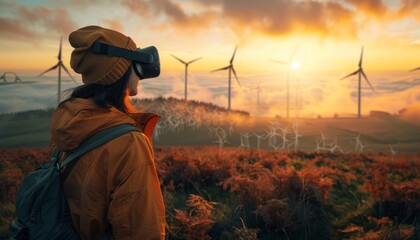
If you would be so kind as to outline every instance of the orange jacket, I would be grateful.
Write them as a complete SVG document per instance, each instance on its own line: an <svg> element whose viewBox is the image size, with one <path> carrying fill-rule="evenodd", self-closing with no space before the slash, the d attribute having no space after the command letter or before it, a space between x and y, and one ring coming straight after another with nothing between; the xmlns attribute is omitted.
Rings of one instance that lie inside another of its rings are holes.
<svg viewBox="0 0 420 240"><path fill-rule="evenodd" d="M134 124L144 132L132 132L119 137L85 154L73 164L63 170L63 185L65 194L68 200L74 226L79 233L82 239L100 239L108 225L112 226L113 239L165 239L165 210L159 182L153 158L153 149L151 145L151 135L160 116L152 114L132 114L128 115L114 108L109 109L97 107L92 100L76 98L63 104L53 113L51 125L52 143L66 154L77 148L86 138L103 129L116 125L125 123Z"/></svg>

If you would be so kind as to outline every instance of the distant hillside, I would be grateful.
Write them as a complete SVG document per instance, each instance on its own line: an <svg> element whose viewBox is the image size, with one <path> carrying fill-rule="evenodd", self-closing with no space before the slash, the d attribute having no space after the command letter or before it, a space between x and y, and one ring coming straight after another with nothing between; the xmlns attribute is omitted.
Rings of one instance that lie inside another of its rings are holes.
<svg viewBox="0 0 420 240"><path fill-rule="evenodd" d="M47 110L34 110L22 112L4 114L0 115L0 148L21 147L38 147L47 146L50 139L49 131L50 121L52 109Z"/></svg>
<svg viewBox="0 0 420 240"><path fill-rule="evenodd" d="M142 112L152 112L162 116L155 130L153 142L155 146L204 146L210 145L224 147L236 147L242 149L262 149L294 151L294 150L350 153L373 152L420 152L420 126L400 117L377 111L373 112L368 116L360 119L354 118L313 118L287 119L279 117L255 117L244 111L234 111L229 112L224 108L208 103L193 101L185 101L173 98L157 98L155 99L133 99L134 105ZM50 119L52 110L35 110L11 114L0 115L0 148L33 147L47 147L50 140Z"/></svg>
<svg viewBox="0 0 420 240"><path fill-rule="evenodd" d="M175 109L194 110L194 111L210 113L211 112L228 113L228 110L226 108L218 106L212 103L198 101L192 100L188 100L186 103L184 100L171 97L167 98L159 97L158 98L138 99L133 99L132 101L134 106L144 112L153 112L158 114L162 111L170 110L171 109ZM233 109L230 113L236 115L248 116L251 115L247 112Z"/></svg>
<svg viewBox="0 0 420 240"><path fill-rule="evenodd" d="M21 112L1 114L0 117L0 148L31 147L37 147L48 146L50 139L50 120L53 109L49 109L45 110L33 110ZM211 113L227 113L227 109L210 103L191 101L185 101L174 98L141 99L133 99L133 105L142 112L152 112L163 116L167 116L168 111L175 111L184 115L194 116ZM231 115L249 116L248 112L232 110Z"/></svg>

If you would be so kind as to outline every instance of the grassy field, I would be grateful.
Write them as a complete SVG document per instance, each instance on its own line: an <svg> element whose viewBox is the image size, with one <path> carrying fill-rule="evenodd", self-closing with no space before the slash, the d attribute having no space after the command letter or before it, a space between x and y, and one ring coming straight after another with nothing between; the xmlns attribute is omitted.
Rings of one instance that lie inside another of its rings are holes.
<svg viewBox="0 0 420 240"><path fill-rule="evenodd" d="M6 114L0 115L0 147L4 148L21 147L36 147L47 146L50 139L50 134L49 134L51 111L45 110L34 110L25 112L10 114Z"/></svg>
<svg viewBox="0 0 420 240"><path fill-rule="evenodd" d="M156 147L155 152L155 160L166 209L167 233L169 239L217 239L224 240L237 239L262 240L301 239L370 239L374 240L393 239L420 239L420 154L365 153L353 154L282 151L275 152L266 150L247 150L235 148L201 147ZM0 149L0 239L5 236L7 228L15 217L14 202L17 187L25 174L33 170L38 164L47 161L47 148L20 148L18 149Z"/></svg>
<svg viewBox="0 0 420 240"><path fill-rule="evenodd" d="M420 154L420 126L403 120L397 116L370 116L359 119L349 118L287 119L276 117L255 117L243 112L230 112L208 103L186 102L174 99L157 99L135 102L136 106L146 112L154 112L162 116L154 135L155 159L167 211L168 233L170 239L376 239L418 239L420 235ZM47 146L50 138L49 129L51 111L38 110L11 114L0 115L0 239L5 236L8 225L15 216L14 201L17 188L24 175L48 159Z"/></svg>

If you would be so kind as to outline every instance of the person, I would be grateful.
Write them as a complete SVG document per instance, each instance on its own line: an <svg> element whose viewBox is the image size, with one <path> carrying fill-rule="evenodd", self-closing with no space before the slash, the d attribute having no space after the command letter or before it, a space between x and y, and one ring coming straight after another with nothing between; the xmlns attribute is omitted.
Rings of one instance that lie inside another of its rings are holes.
<svg viewBox="0 0 420 240"><path fill-rule="evenodd" d="M97 26L88 26L72 32L69 36L69 42L74 48L71 55L71 66L74 71L81 74L83 84L73 90L69 98L61 103L53 113L51 123L52 147L57 146L64 155L71 153L86 139L101 130L120 124L129 124L137 126L142 131L127 133L104 144L85 154L76 161L63 169L61 173L64 191L70 210L73 224L81 239L100 239L110 230L113 239L165 239L165 208L153 156L152 139L153 129L159 119L158 115L147 113L136 113L130 102L129 96L135 96L138 92L138 84L142 77L138 63L128 58L98 53L92 49L95 44L103 44L135 54L139 51L131 38L119 32Z"/></svg>

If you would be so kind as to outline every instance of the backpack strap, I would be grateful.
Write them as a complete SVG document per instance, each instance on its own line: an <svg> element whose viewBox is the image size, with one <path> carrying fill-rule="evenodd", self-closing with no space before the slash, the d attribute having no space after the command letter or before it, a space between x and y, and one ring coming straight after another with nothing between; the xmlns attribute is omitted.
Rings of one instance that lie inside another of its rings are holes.
<svg viewBox="0 0 420 240"><path fill-rule="evenodd" d="M123 124L105 129L100 131L83 142L79 148L72 153L62 162L56 162L57 169L60 170L65 166L89 151L111 140L130 132L135 131L141 131L136 127L129 124Z"/></svg>

